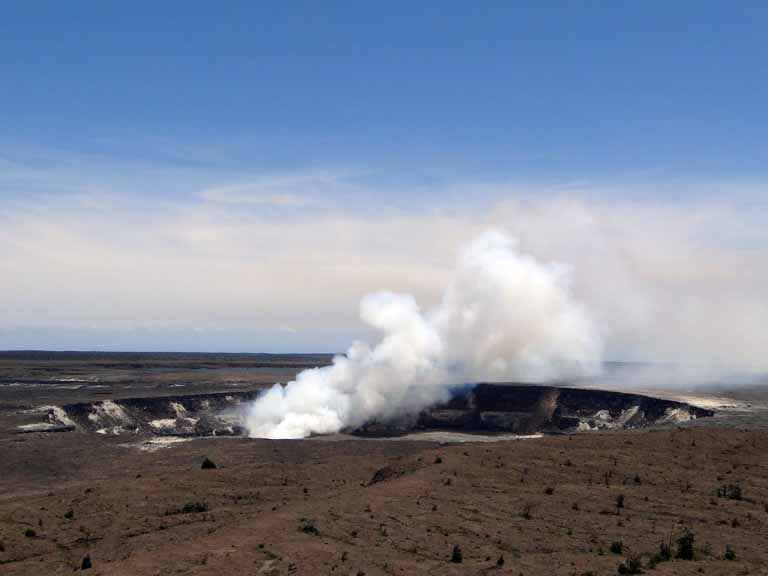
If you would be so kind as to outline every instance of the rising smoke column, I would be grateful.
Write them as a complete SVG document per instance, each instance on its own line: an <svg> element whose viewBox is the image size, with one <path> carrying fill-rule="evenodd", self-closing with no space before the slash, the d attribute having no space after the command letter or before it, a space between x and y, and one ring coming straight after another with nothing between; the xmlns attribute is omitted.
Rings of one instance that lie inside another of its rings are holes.
<svg viewBox="0 0 768 576"><path fill-rule="evenodd" d="M374 347L355 341L344 356L336 356L330 366L305 370L284 387L277 384L256 399L246 410L246 426L251 437L278 438L300 438L315 434L332 433L376 419L382 421L415 414L429 406L449 399L451 384L483 380L549 381L585 377L600 370L602 345L597 331L583 308L571 297L564 268L543 264L517 250L516 241L497 231L488 231L464 248L455 272L438 306L424 314L411 295L388 292L371 293L361 300L360 318L383 335Z"/></svg>

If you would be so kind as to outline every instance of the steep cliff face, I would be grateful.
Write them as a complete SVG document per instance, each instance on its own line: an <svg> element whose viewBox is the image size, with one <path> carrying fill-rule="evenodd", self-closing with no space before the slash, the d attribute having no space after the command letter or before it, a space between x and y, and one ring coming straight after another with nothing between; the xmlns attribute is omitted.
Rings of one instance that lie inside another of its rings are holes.
<svg viewBox="0 0 768 576"><path fill-rule="evenodd" d="M362 435L395 435L420 430L447 430L483 432L500 432L516 434L551 433L608 429L636 428L672 422L679 422L714 415L711 411L678 402L640 395L610 391L515 384L480 384L458 388L453 398L446 404L426 410L413 419L384 423L372 422L353 432Z"/></svg>
<svg viewBox="0 0 768 576"><path fill-rule="evenodd" d="M420 431L440 430L482 433L531 434L644 427L656 424L674 423L713 415L710 411L682 403L646 396L609 391L515 384L478 384L455 387L452 399L447 403L397 421L371 422L357 429L344 431L358 436L388 436ZM132 398L68 404L60 407L48 406L47 421L25 431L67 431L76 430L105 434L138 434L158 436L192 436L243 435L245 431L241 424L242 407L257 396L257 391L226 393Z"/></svg>
<svg viewBox="0 0 768 576"><path fill-rule="evenodd" d="M105 434L121 434L130 433L163 436L196 436L239 435L245 432L239 424L239 406L257 396L257 392L237 392L175 396L131 398L115 400L107 400L91 403L73 403L49 412L49 419L70 426L74 429Z"/></svg>

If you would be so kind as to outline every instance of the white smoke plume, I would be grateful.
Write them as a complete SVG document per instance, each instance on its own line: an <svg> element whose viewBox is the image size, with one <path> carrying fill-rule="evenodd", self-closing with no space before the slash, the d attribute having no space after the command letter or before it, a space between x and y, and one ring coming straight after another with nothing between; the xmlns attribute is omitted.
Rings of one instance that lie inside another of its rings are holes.
<svg viewBox="0 0 768 576"><path fill-rule="evenodd" d="M449 385L467 382L511 380L542 381L584 377L600 371L602 348L600 335L583 308L571 297L565 268L544 264L518 251L514 240L497 231L486 232L464 249L457 268L438 306L423 314L412 295L378 291L363 298L360 309L362 319L383 335L375 348L356 341L344 356L337 356L330 366L306 370L285 386L277 384L257 399L247 409L246 422L250 437L281 438L300 438L315 434L332 433L376 419L382 421L415 414L426 407L449 399Z"/></svg>

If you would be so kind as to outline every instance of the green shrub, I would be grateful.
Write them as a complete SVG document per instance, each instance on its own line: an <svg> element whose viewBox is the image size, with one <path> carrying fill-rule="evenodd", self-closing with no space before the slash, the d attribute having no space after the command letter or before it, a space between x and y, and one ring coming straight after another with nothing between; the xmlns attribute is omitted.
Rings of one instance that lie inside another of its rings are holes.
<svg viewBox="0 0 768 576"><path fill-rule="evenodd" d="M463 561L463 555L461 550L459 546L455 544L452 551L451 560L449 560L453 563L462 563Z"/></svg>
<svg viewBox="0 0 768 576"><path fill-rule="evenodd" d="M190 502L185 503L179 511L179 513L183 514L198 513L204 512L208 510L207 504L200 502Z"/></svg>
<svg viewBox="0 0 768 576"><path fill-rule="evenodd" d="M626 575L635 575L643 573L640 560L636 557L632 556L632 557L627 558L627 560L619 565L617 570L619 574Z"/></svg>
<svg viewBox="0 0 768 576"><path fill-rule="evenodd" d="M659 550L656 554L652 556L649 563L650 567L654 567L658 564L662 562L668 561L672 558L671 544L669 540L662 540L659 545Z"/></svg>
<svg viewBox="0 0 768 576"><path fill-rule="evenodd" d="M319 531L315 525L313 521L314 520L302 518L300 521L299 530L304 533L314 535L319 535Z"/></svg>
<svg viewBox="0 0 768 576"><path fill-rule="evenodd" d="M684 560L692 560L694 556L694 536L692 532L686 530L677 540L677 548L675 557Z"/></svg>
<svg viewBox="0 0 768 576"><path fill-rule="evenodd" d="M739 484L725 484L717 488L717 497L735 500L742 500L742 493L741 488Z"/></svg>

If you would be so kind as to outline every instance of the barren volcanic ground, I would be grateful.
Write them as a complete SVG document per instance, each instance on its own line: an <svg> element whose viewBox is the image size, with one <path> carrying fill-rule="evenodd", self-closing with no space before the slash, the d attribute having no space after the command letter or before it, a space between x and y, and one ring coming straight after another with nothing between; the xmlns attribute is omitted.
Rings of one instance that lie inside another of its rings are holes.
<svg viewBox="0 0 768 576"><path fill-rule="evenodd" d="M726 399L712 401L716 416L659 428L549 435L533 439L453 443L344 437L340 436L299 441L254 440L240 437L187 439L164 447L128 436L85 431L16 433L38 406L179 393L179 387L203 394L232 389L254 390L276 380L284 380L301 368L327 361L327 357L244 357L118 358L111 356L70 359L5 355L0 362L0 574L66 574L86 568L86 574L507 574L610 575L620 573L685 574L768 574L768 438L762 406L766 397L756 389L725 409ZM216 468L201 468L207 457Z"/></svg>

